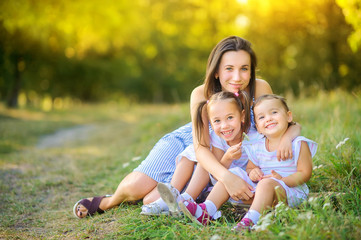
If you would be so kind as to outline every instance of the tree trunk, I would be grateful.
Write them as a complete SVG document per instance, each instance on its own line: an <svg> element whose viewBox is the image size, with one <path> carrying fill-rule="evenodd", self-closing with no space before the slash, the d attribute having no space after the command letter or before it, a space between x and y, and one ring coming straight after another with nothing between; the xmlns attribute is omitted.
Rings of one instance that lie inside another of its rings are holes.
<svg viewBox="0 0 361 240"><path fill-rule="evenodd" d="M19 62L20 62L22 58L18 56L17 55L14 59L14 65L15 63L14 72L14 83L11 87L10 92L8 97L7 106L10 108L17 108L18 106L18 98L21 87L21 75L19 67Z"/></svg>

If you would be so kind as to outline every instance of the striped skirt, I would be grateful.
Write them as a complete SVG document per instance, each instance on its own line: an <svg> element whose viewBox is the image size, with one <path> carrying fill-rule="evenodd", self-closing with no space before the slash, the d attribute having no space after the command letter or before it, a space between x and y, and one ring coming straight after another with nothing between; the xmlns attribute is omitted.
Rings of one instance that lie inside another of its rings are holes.
<svg viewBox="0 0 361 240"><path fill-rule="evenodd" d="M158 182L163 182L167 183L170 182L174 172L176 168L176 158L185 148L193 143L192 138L192 125L193 124L189 123L164 136L158 141L149 154L134 171L142 172L153 179Z"/></svg>

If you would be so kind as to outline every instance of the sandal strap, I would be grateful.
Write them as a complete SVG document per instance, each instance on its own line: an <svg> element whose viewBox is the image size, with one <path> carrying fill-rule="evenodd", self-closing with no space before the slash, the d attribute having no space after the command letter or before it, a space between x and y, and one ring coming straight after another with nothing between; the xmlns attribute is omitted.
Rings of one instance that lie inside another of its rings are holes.
<svg viewBox="0 0 361 240"><path fill-rule="evenodd" d="M102 196L98 197L94 197L91 201L87 199L83 199L78 203L81 204L88 210L88 214L86 215L92 215L96 212L101 213L105 212L103 210L99 208L101 201L105 196Z"/></svg>

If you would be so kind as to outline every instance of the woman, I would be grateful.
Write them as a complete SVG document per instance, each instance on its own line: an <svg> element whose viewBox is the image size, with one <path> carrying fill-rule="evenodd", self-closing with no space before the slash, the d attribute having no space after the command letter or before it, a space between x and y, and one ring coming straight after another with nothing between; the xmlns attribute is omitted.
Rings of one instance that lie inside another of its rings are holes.
<svg viewBox="0 0 361 240"><path fill-rule="evenodd" d="M165 136L157 143L148 156L135 170L124 178L113 195L80 200L74 205L73 212L77 217L82 218L114 207L125 201L133 201L143 199L143 203L147 204L152 202L159 198L156 188L158 182L170 182L176 167L176 157L188 146L192 144L192 139L197 139L194 132L192 138L192 127L190 122L184 126ZM256 79L256 73L257 60L250 43L246 40L236 36L232 36L224 39L217 44L209 56L204 84L197 87L192 91L190 102L192 121L196 115L196 110L199 103L206 100L214 93L221 91L237 92L244 89L254 100L261 95L273 93L267 81ZM224 184L230 196L236 200L241 199L247 200L254 196L247 187L247 183L237 176L229 172L228 169L220 164L207 146L209 146L209 132L204 130L202 138L205 142L201 144L196 140L193 142L197 160L204 168ZM291 143L294 137L300 135L300 126L296 125L291 127L286 133L278 150L278 157L284 159L289 158L292 154L292 148ZM188 168L193 167L194 162L181 160L178 165L185 165L180 168ZM181 189L185 186L186 181L180 182L177 188ZM204 122L208 122L206 114L204 114Z"/></svg>

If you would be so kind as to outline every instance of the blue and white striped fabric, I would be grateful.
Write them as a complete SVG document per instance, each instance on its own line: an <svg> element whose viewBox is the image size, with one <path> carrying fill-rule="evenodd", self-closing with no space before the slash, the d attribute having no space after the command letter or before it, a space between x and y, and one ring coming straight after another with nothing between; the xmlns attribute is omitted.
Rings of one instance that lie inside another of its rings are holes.
<svg viewBox="0 0 361 240"><path fill-rule="evenodd" d="M150 152L148 156L142 162L134 171L142 172L156 181L159 182L169 183L170 182L176 168L176 157L188 146L193 144L192 135L192 123L187 124L168 134L167 134L159 140Z"/></svg>

